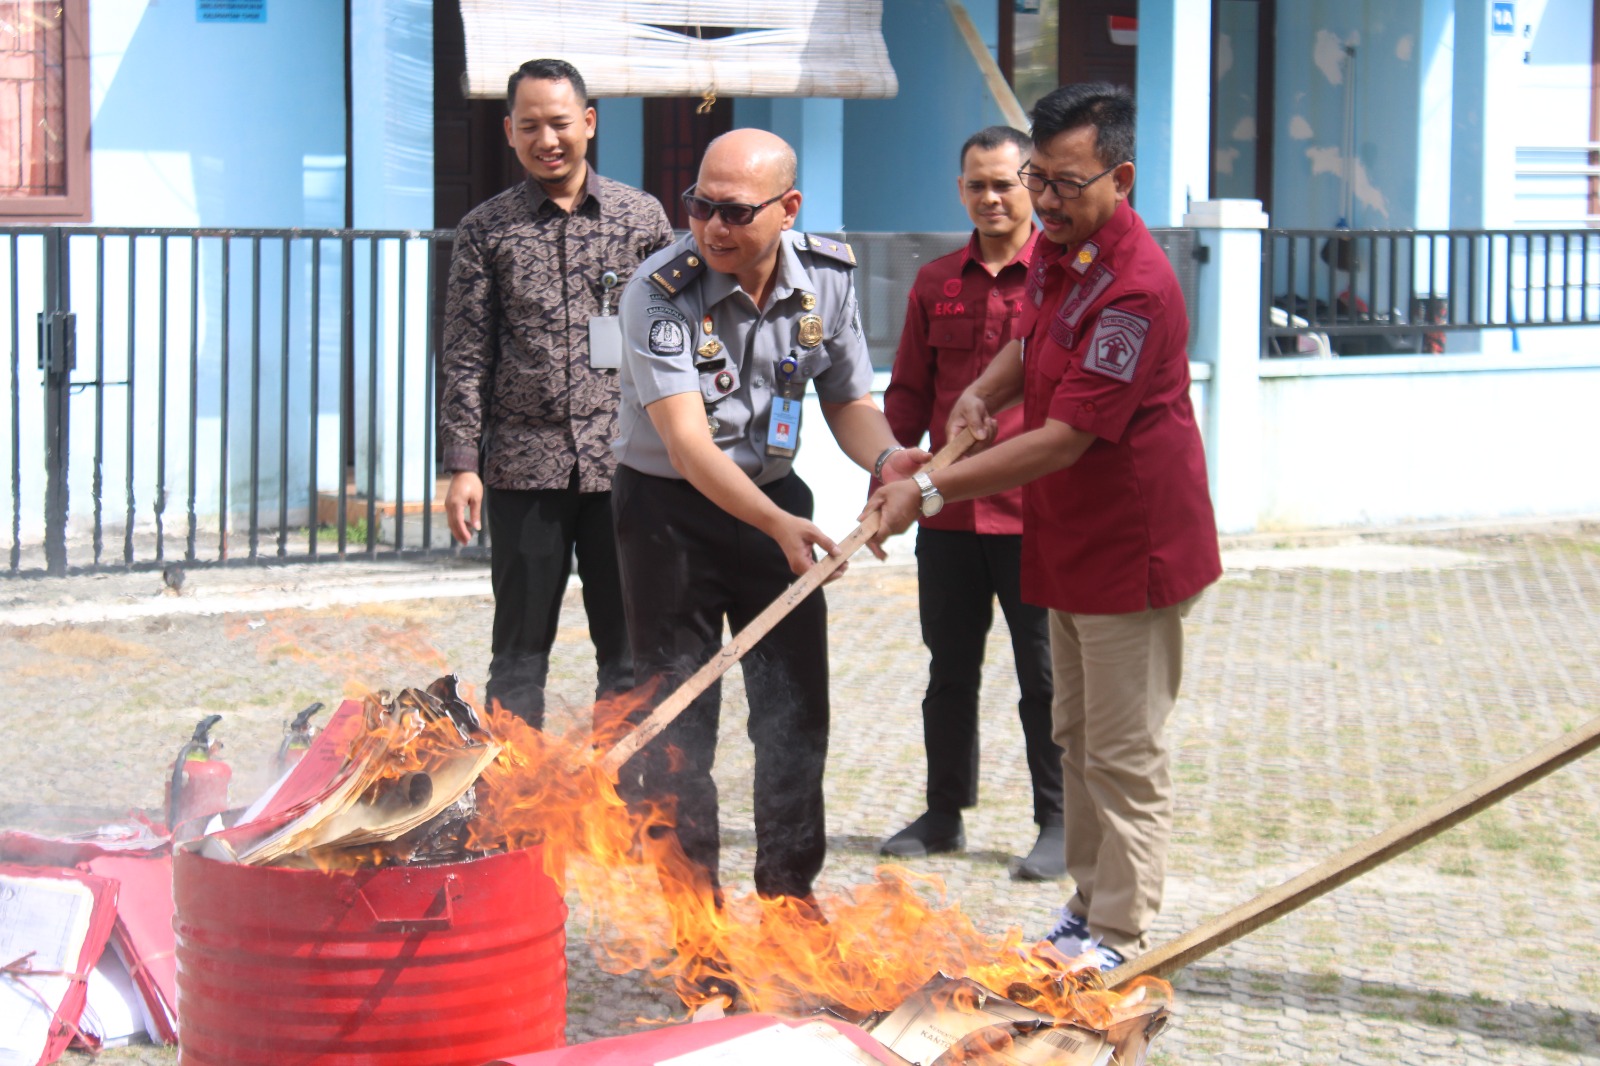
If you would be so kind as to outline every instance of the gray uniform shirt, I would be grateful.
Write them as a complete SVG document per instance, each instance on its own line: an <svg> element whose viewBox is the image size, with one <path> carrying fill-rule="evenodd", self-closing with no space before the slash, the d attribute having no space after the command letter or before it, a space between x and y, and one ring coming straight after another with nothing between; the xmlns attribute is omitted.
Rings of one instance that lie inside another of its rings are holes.
<svg viewBox="0 0 1600 1066"><path fill-rule="evenodd" d="M618 435L612 446L619 461L643 474L679 479L645 406L674 394L700 393L717 446L760 486L789 474L792 458L766 454L770 409L780 383L778 364L788 355L796 359L795 379L812 381L820 400L843 404L870 393L873 372L859 317L849 248L841 243L792 231L782 236L771 298L759 314L734 277L703 267L693 237L687 235L643 262L624 291L619 310L623 338ZM817 325L802 328L804 318L820 318L820 340L807 346Z"/></svg>

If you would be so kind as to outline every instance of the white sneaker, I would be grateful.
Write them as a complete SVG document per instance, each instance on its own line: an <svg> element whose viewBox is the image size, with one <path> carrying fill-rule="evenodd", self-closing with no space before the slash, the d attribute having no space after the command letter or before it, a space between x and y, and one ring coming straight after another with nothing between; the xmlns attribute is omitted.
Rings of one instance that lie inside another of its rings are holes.
<svg viewBox="0 0 1600 1066"><path fill-rule="evenodd" d="M1095 948L1097 940L1090 932L1085 918L1074 913L1064 905L1061 910L1057 925L1041 939L1048 941L1069 959L1084 955Z"/></svg>

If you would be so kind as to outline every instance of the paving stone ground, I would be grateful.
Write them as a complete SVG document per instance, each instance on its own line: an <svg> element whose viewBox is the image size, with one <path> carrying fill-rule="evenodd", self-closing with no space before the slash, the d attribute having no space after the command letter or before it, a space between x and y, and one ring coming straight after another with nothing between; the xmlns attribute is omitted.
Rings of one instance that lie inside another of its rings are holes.
<svg viewBox="0 0 1600 1066"><path fill-rule="evenodd" d="M1387 531L1358 541L1258 538L1230 544L1232 568L1189 618L1185 688L1171 725L1179 793L1175 837L1157 940L1171 938L1438 801L1600 713L1600 524L1571 523L1503 530ZM1600 1063L1600 756L1590 756L1411 852L1194 964L1175 978L1177 1009L1152 1063ZM314 699L331 703L349 688L416 685L450 669L477 685L486 662L490 601L471 585L413 593L412 586L481 580L477 566L193 572L177 607L217 594L236 609L216 615L165 612L159 575L0 581L0 663L9 691L10 748L0 780L0 820L35 825L76 812L157 805L166 764L199 716L218 711L241 798L263 780L285 716ZM829 590L835 720L828 778L830 853L820 890L840 891L871 878L879 840L922 811L923 763L918 705L927 667L916 624L914 568L858 563ZM997 617L984 678L982 800L967 818L968 852L913 864L946 880L950 897L986 929L1043 933L1065 889L1010 881L1007 866L1033 842L1005 623ZM670 988L643 975L603 973L582 935L586 916L576 904L569 926L569 1042L615 1035L680 1012ZM724 803L724 878L746 892L753 847L741 684L736 670L727 683L718 776ZM586 713L593 667L577 595L569 595L552 672L552 721ZM429 597L294 607L296 593L364 582ZM145 1047L105 1052L102 1063L173 1063L174 1051Z"/></svg>

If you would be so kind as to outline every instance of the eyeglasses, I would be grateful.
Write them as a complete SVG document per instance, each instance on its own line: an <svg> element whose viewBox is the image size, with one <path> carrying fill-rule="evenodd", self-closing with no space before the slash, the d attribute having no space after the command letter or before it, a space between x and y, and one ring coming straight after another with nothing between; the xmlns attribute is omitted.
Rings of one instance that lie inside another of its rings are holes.
<svg viewBox="0 0 1600 1066"><path fill-rule="evenodd" d="M700 221L708 220L718 213L727 226L744 226L750 224L761 210L783 198L792 188L758 204L711 201L695 194L696 186L692 186L681 195L681 200L691 218Z"/></svg>
<svg viewBox="0 0 1600 1066"><path fill-rule="evenodd" d="M1047 188L1060 200L1072 200L1080 197L1084 189L1123 164L1117 163L1081 183L1065 179L1047 179L1041 173L1023 168L1017 172L1019 180L1028 189L1035 192L1041 192Z"/></svg>

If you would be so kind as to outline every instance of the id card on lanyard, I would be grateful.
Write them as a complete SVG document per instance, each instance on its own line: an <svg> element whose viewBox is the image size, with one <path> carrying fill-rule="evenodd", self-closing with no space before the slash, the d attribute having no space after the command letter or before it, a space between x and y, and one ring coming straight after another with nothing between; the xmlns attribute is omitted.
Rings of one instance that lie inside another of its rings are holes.
<svg viewBox="0 0 1600 1066"><path fill-rule="evenodd" d="M619 276L613 271L607 270L601 280L603 290L600 316L590 316L588 323L588 335L591 368L598 370L615 370L621 367L622 341L619 317L611 315L611 292L619 283Z"/></svg>
<svg viewBox="0 0 1600 1066"><path fill-rule="evenodd" d="M796 378L797 360L792 353L779 362L776 394L771 402L769 426L766 444L766 455L776 457L793 457L797 451L805 382L804 377Z"/></svg>

